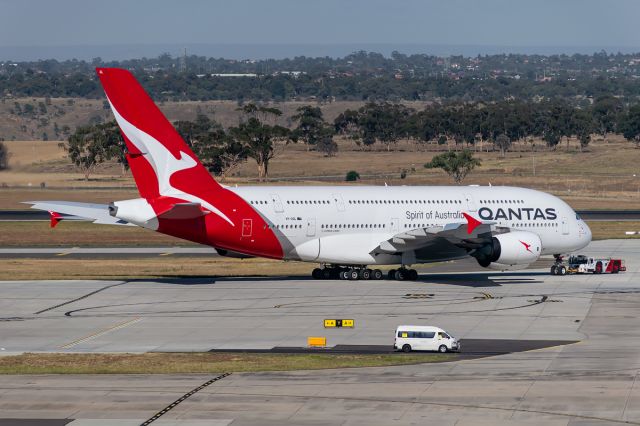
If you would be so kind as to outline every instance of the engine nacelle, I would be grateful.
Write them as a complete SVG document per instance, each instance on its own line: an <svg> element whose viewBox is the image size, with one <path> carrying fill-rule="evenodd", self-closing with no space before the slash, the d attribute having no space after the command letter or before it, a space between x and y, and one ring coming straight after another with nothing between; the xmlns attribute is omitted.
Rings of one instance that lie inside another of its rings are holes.
<svg viewBox="0 0 640 426"><path fill-rule="evenodd" d="M491 269L502 271L513 271L526 269L529 265L529 264L506 265L505 264L495 263L491 263L488 267Z"/></svg>
<svg viewBox="0 0 640 426"><path fill-rule="evenodd" d="M474 251L471 255L475 257L481 266L504 270L517 265L527 266L537 260L540 256L542 247L540 237L532 232L522 231L514 231L508 233L500 234L493 237L490 243Z"/></svg>

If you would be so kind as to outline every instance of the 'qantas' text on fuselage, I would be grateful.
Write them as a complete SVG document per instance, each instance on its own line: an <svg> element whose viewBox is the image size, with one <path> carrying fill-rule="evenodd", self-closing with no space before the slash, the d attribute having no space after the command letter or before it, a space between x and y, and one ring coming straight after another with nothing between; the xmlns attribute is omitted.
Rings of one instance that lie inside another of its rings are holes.
<svg viewBox="0 0 640 426"><path fill-rule="evenodd" d="M510 208L505 209L501 208L496 209L495 212L491 209L487 207L483 207L478 210L479 217L484 220L525 220L529 221L542 219L543 220L553 220L557 219L556 209L552 208L540 209L542 208L518 208L514 209Z"/></svg>

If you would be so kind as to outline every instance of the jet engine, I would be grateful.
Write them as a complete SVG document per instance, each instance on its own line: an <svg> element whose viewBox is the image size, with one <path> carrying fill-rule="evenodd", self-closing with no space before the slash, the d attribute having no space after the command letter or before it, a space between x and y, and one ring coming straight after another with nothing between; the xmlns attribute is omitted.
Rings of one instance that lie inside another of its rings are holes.
<svg viewBox="0 0 640 426"><path fill-rule="evenodd" d="M470 255L476 258L481 266L504 270L519 266L525 267L538 259L542 249L540 237L535 233L524 231L515 231L507 233L501 234L492 237L491 242L471 252Z"/></svg>

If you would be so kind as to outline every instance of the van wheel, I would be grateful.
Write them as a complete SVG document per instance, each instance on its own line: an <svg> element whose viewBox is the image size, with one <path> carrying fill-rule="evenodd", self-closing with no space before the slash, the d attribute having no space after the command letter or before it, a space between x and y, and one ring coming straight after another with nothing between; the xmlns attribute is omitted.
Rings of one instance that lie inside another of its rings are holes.
<svg viewBox="0 0 640 426"><path fill-rule="evenodd" d="M447 346L445 345L440 345L438 349L438 350L440 353L444 353L448 352Z"/></svg>
<svg viewBox="0 0 640 426"><path fill-rule="evenodd" d="M402 351L406 353L412 352L411 351L412 349L410 345L408 344L406 344L402 346Z"/></svg>

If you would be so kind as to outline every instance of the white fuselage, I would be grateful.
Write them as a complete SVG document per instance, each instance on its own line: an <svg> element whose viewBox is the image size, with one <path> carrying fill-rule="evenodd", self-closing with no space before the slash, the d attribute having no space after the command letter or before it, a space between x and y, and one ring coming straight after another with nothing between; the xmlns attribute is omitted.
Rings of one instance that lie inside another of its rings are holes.
<svg viewBox="0 0 640 426"><path fill-rule="evenodd" d="M466 223L462 213L467 213L481 221L492 222L497 226L537 233L542 243L542 254L563 254L583 248L591 241L591 232L588 227L564 201L547 193L523 188L509 187L453 186L299 186L229 187L260 213L277 232L284 248L285 258L326 263L371 265L407 263L399 255L370 253L382 242L411 229L436 227L454 223ZM432 251L419 253L411 263L423 263L465 257L458 252Z"/></svg>

